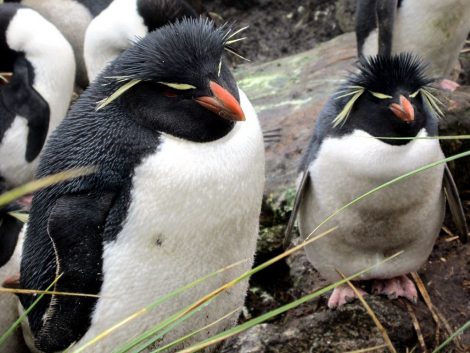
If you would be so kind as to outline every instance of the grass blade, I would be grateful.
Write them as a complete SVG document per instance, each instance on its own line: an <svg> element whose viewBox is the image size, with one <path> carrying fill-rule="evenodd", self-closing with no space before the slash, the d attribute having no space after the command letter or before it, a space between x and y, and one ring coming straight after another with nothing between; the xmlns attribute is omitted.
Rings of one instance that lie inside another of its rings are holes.
<svg viewBox="0 0 470 353"><path fill-rule="evenodd" d="M197 308L193 310L188 312L184 315L179 318L166 326L163 330L158 330L153 334L149 334L149 340L145 341L130 353L140 353L148 348L153 344L159 340L165 335L185 321L197 313L210 304L211 301L207 301ZM153 337L151 336L156 335Z"/></svg>
<svg viewBox="0 0 470 353"><path fill-rule="evenodd" d="M120 348L114 353L121 353L125 352L139 344L144 340L147 339L153 335L158 331L164 328L173 322L177 320L191 311L194 310L206 302L211 300L224 291L232 287L241 281L260 271L265 268L299 250L305 246L333 232L337 228L335 227L315 237L296 246L248 271L231 281L218 288L172 316L163 322L155 326L130 342L125 346Z"/></svg>
<svg viewBox="0 0 470 353"><path fill-rule="evenodd" d="M161 304L177 295L186 291L210 278L215 276L223 272L239 265L247 261L243 260L238 262L221 269L211 273L188 284L173 291L159 298L154 302L131 315L123 320L112 326L82 346L73 351L73 353L79 353L83 351L87 348L95 344L99 341L112 333L121 327L141 316L147 313Z"/></svg>
<svg viewBox="0 0 470 353"><path fill-rule="evenodd" d="M95 172L95 167L85 167L83 168L78 168L65 171L52 175L30 182L0 195L0 207L5 206L14 201L24 196L32 193L46 187L68 180L79 177L84 176L91 174Z"/></svg>
<svg viewBox="0 0 470 353"><path fill-rule="evenodd" d="M81 297L96 298L100 298L100 296L98 295L82 293L64 292L60 292L45 290L29 290L25 289L7 288L0 287L0 294L4 293L19 294L28 294L32 295L36 294L45 295L53 295L70 296Z"/></svg>
<svg viewBox="0 0 470 353"><path fill-rule="evenodd" d="M220 333L197 344L177 352L178 353L192 353L200 350L217 343L244 331L256 325L273 318L304 303L313 299L349 281L354 279L376 267L381 265L395 258L403 253L402 251L372 266L342 280L336 282L312 293L294 301L248 321L224 332Z"/></svg>
<svg viewBox="0 0 470 353"><path fill-rule="evenodd" d="M372 309L365 300L363 296L352 283L350 280L347 280L347 284L349 285L356 295L359 300L366 310L369 316L371 317L382 336L385 342L388 349L393 353L397 353L397 352L386 330L382 324L378 319L376 315ZM346 275L339 273L342 278L346 280Z"/></svg>
<svg viewBox="0 0 470 353"><path fill-rule="evenodd" d="M448 136L444 135L445 136L426 136L404 137L382 137L368 136L364 136L362 137L368 138L372 138L384 140L461 140L470 139L470 135L453 135Z"/></svg>
<svg viewBox="0 0 470 353"><path fill-rule="evenodd" d="M427 164L423 166L412 171L406 173L387 182L382 184L375 188L370 190L356 198L350 202L338 209L325 219L308 235L306 239L308 239L322 226L336 216L351 206L357 203L363 199L389 186L405 179L414 175L432 168L438 165L442 164L465 157L470 156L470 150L443 159L432 163Z"/></svg>
<svg viewBox="0 0 470 353"><path fill-rule="evenodd" d="M415 330L418 340L418 342L421 348L422 353L426 353L428 352L424 338L423 334L422 333L421 327L414 311L410 303L407 302L406 305L407 309L412 321L413 326Z"/></svg>
<svg viewBox="0 0 470 353"><path fill-rule="evenodd" d="M181 343L192 337L197 334L219 323L233 315L241 310L241 308L238 308L227 314L213 322L197 330L192 332L187 335L180 338L166 345L151 352L152 353L159 353L165 350L173 347L180 343Z"/></svg>
<svg viewBox="0 0 470 353"><path fill-rule="evenodd" d="M377 187L358 197L349 203L337 210L320 223L308 236L304 242L290 249L268 261L245 273L199 300L192 305L182 311L175 316L172 316L170 321L165 320L165 326L182 317L179 315L185 315L188 311L194 310L205 302L246 278L297 251L312 242L334 231L337 228L333 228L315 237L311 238L314 233L323 225L347 208L358 202L368 196L390 185L422 171L426 170L443 163L465 157L470 155L470 150L462 153L455 155L433 163L429 164L391 180ZM134 347L147 338L146 333L145 333L136 339L130 342L126 347ZM120 327L136 317L132 316L122 321L113 327ZM157 325L159 330L165 328L161 325ZM98 341L102 335L101 335L96 338L92 341ZM156 327L147 332L154 332ZM119 352L124 352L126 351L120 348ZM74 352L81 352L84 349L82 349Z"/></svg>
<svg viewBox="0 0 470 353"><path fill-rule="evenodd" d="M344 353L364 353L371 352L387 347L387 345L385 344L377 346L368 348L366 348L357 350L346 352Z"/></svg>
<svg viewBox="0 0 470 353"><path fill-rule="evenodd" d="M448 345L458 336L460 335L465 331L470 328L470 320L458 329L448 338L431 353L437 353L441 351Z"/></svg>
<svg viewBox="0 0 470 353"><path fill-rule="evenodd" d="M23 313L10 327L0 338L0 347L5 343L7 339L11 336L18 327L27 316L35 307L43 297L46 294L41 294ZM46 289L46 291L52 288L58 281L61 278L62 274L60 274Z"/></svg>

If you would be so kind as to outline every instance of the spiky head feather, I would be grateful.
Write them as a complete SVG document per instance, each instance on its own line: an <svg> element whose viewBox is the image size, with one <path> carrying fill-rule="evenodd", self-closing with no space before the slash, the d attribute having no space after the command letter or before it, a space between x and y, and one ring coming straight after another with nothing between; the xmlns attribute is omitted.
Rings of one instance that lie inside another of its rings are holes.
<svg viewBox="0 0 470 353"><path fill-rule="evenodd" d="M376 97L390 98L399 91L408 92L410 96L415 96L421 92L423 102L429 111L438 117L442 117L443 113L439 106L443 104L431 93L432 88L428 86L434 81L425 75L426 66L420 58L410 53L399 53L401 54L390 56L379 55L370 57L362 57L357 64L357 71L353 73L346 79L346 83L337 91L335 97L341 107L340 111L333 120L333 127L341 125L346 121L354 107L355 103L365 92L369 92Z"/></svg>
<svg viewBox="0 0 470 353"><path fill-rule="evenodd" d="M122 54L121 58L115 62L114 67L112 71L119 72L119 76L109 76L104 78L120 84L112 94L98 102L98 109L103 108L141 81L150 81L163 83L178 84L184 83L193 86L203 86L208 77L214 79L221 76L221 71L229 69L223 64L225 51L240 56L233 48L231 44L240 40L234 37L248 27L234 31L227 25L217 27L210 19L192 18L183 18L165 26L148 35Z"/></svg>
<svg viewBox="0 0 470 353"><path fill-rule="evenodd" d="M390 56L384 56L380 55L363 58L357 63L358 72L354 74L348 79L349 85L362 87L367 90L386 94L390 94L394 92L399 88L408 90L414 92L421 88L427 86L434 81L425 75L426 66L420 58L410 53L401 53L401 54Z"/></svg>

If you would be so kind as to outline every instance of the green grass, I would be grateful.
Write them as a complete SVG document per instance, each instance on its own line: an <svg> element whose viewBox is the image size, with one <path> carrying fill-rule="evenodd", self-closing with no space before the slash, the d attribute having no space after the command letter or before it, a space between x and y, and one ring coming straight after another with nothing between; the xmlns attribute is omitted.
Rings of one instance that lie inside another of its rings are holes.
<svg viewBox="0 0 470 353"><path fill-rule="evenodd" d="M294 252L315 241L334 232L334 228L313 237L319 228L345 210L372 194L412 176L441 164L465 157L470 156L470 151L461 153L427 165L393 179L361 195L331 214L314 229L303 243L269 260L245 273L212 292L151 328L122 346L116 348L115 353L134 352L139 352L153 344L190 317L210 304L220 294L243 280L247 279L252 275L285 258ZM190 353L219 342L279 315L321 295L369 270L375 266L372 267L337 282L269 312L207 339L179 352ZM100 340L142 315L146 315L161 304L173 297L190 290L196 285L226 269L221 269L176 290L164 296L113 326L82 346L75 349L71 347L75 353L79 353L92 346ZM0 196L0 206L5 205L22 196L61 181L91 173L93 169L86 169L66 172L31 183ZM42 293L36 300L0 338L0 346L12 334L45 293ZM435 349L436 353L440 351L470 326L469 321ZM192 337L199 332L201 328L177 340L155 350L155 352L162 352ZM51 288L58 279L54 282L47 290Z"/></svg>

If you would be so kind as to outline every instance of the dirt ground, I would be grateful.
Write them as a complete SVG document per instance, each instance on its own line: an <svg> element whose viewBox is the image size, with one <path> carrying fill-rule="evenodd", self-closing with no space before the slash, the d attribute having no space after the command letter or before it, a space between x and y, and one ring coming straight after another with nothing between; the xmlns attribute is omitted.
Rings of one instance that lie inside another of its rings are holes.
<svg viewBox="0 0 470 353"><path fill-rule="evenodd" d="M244 56L254 62L263 62L310 49L319 43L341 34L338 24L335 18L335 1L329 0L297 0L293 1L277 0L241 0L237 1L223 0L208 0L203 2L206 11L217 21L232 23L238 28L250 25L246 32L247 39L236 46Z"/></svg>

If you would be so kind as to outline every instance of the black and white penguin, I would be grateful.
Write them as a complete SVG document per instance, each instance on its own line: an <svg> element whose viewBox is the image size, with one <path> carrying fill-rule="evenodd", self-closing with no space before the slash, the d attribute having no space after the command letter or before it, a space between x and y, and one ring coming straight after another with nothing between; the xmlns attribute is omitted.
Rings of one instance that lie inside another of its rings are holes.
<svg viewBox="0 0 470 353"><path fill-rule="evenodd" d="M431 82L425 75L421 61L409 53L391 56L376 56L362 59L358 65L358 72L351 75L346 82L327 103L318 118L313 135L300 167L299 188L289 228L291 228L298 212L300 234L305 238L330 215L359 196L397 177L430 163L442 160L444 156L437 139L394 140L383 138L437 136L439 105L428 87ZM337 270L349 276L378 263L403 249L402 255L362 275L358 280L375 280L372 292L393 297L405 297L413 301L417 300L416 288L406 274L417 270L428 258L442 225L445 211L445 194L452 207L463 241L467 238L465 219L457 190L447 167L442 164L381 190L346 209L318 229L320 231L338 226L334 233L318 240L306 247L307 256L316 269L331 282L340 279ZM335 289L328 302L330 309L339 306L356 295L346 284Z"/></svg>
<svg viewBox="0 0 470 353"><path fill-rule="evenodd" d="M424 1L408 0L358 0L356 14L356 31L359 56L377 55L378 51L378 35L376 18L376 6L387 7L391 4L396 4L396 12L388 12L392 27L393 36L392 53L413 52L422 58L425 63L429 64L425 74L435 79L446 79L441 82L441 87L452 90L459 86L447 79L458 62L459 54L470 31L470 0L428 0ZM379 21L386 21L388 17L384 16Z"/></svg>
<svg viewBox="0 0 470 353"><path fill-rule="evenodd" d="M62 351L73 343L77 347L161 296L209 273L241 260L243 264L224 273L159 306L156 310L130 323L90 348L90 352L108 352L251 267L255 250L264 181L264 150L262 133L255 111L245 95L238 87L224 59L224 52L235 38L227 28L215 28L214 23L201 19L183 19L151 33L116 59L81 96L48 142L38 170L39 177L81 166L95 166L95 174L50 187L34 195L21 263L21 287L45 289L59 274L63 273L54 290L98 294L100 299L56 296L42 300L27 319L35 348L44 352ZM167 342L214 321L243 305L247 284L243 282L222 295L208 307L165 336ZM196 335L199 340L220 331L236 323L236 315ZM34 298L21 295L22 307L28 307Z"/></svg>
<svg viewBox="0 0 470 353"><path fill-rule="evenodd" d="M91 22L86 31L84 42L84 54L88 77L90 82L94 80L107 64L113 60L126 49L130 47L137 39L142 38L150 32L176 20L185 17L197 17L198 14L194 8L184 0L176 0L172 1L162 0L113 0L110 5L95 18Z"/></svg>
<svg viewBox="0 0 470 353"><path fill-rule="evenodd" d="M72 46L74 52L76 64L76 84L80 87L84 88L88 85L88 81L83 54L84 39L86 30L88 26L94 18L110 4L112 0L4 0L4 2L18 2L33 9L39 13L45 18L56 26Z"/></svg>
<svg viewBox="0 0 470 353"><path fill-rule="evenodd" d="M2 4L0 8L0 74L0 160L0 174L7 189L32 180L41 150L49 133L58 125L65 116L71 100L75 71L75 63L71 46L58 30L34 10L15 4Z"/></svg>

